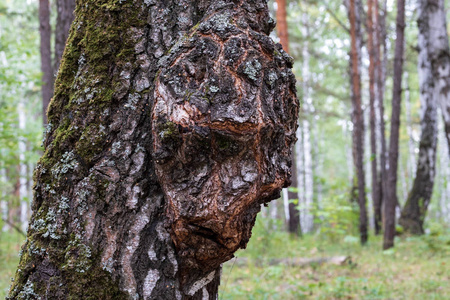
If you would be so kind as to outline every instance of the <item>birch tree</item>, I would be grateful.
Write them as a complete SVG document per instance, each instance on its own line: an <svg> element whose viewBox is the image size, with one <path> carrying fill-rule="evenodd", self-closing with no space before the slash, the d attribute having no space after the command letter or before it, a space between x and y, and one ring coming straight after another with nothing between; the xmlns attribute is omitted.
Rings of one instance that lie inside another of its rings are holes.
<svg viewBox="0 0 450 300"><path fill-rule="evenodd" d="M403 208L399 222L406 231L415 234L424 234L423 224L425 217L431 198L434 184L436 159L437 133L437 103L443 95L441 78L437 77L440 71L433 72L433 68L442 68L442 66L433 65L436 53L428 52L434 47L428 44L436 43L430 39L431 35L437 38L436 28L432 26L445 25L445 16L443 2L442 0L436 8L436 2L420 1L419 4L418 16L419 34L418 38L419 56L418 68L420 83L421 117L421 134L416 175L414 182L406 203ZM438 38L443 38L442 33L447 36L445 27L443 27ZM435 18L444 18L444 20L437 21Z"/></svg>
<svg viewBox="0 0 450 300"><path fill-rule="evenodd" d="M246 247L260 205L278 197L282 188L288 186L298 110L291 58L267 36L275 25L269 16L266 0L237 1L105 1L77 1L75 17L55 84L55 95L49 107L45 151L36 168L32 218L18 268L7 299L217 299L221 264L231 258L236 249Z"/></svg>

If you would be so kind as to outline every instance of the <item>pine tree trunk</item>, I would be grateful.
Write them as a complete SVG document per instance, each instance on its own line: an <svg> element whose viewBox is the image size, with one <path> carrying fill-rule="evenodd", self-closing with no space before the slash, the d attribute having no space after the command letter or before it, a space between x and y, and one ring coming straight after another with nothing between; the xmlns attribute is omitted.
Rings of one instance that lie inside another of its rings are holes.
<svg viewBox="0 0 450 300"><path fill-rule="evenodd" d="M58 70L60 65L60 61L62 57L66 44L67 39L69 34L69 30L72 23L74 19L75 0L56 0L57 14L56 24L55 31L55 42L54 65L54 70Z"/></svg>
<svg viewBox="0 0 450 300"><path fill-rule="evenodd" d="M383 13L381 16L379 10L378 0L375 0L376 21L378 30L377 31L377 38L376 67L378 98L377 100L379 113L378 116L378 128L380 144L380 168L379 181L380 203L374 203L374 214L376 219L375 226L375 233L378 234L381 232L383 221L383 210L382 208L385 201L387 185L387 151L385 131L384 110L384 99L386 78L387 58L387 38L386 25L387 5L387 1L385 0L383 4ZM383 59L381 59L381 49L383 53Z"/></svg>
<svg viewBox="0 0 450 300"><path fill-rule="evenodd" d="M53 89L54 77L52 64L51 47L51 38L50 15L50 5L48 0L39 0L39 12L40 34L40 50L41 60L42 82L42 95L43 121L44 127L47 123L47 117L46 113L50 100L53 95Z"/></svg>
<svg viewBox="0 0 450 300"><path fill-rule="evenodd" d="M367 243L368 233L368 222L366 204L364 167L363 163L364 155L364 147L363 143L364 131L364 119L361 104L362 106L361 95L361 77L360 73L361 59L361 47L362 43L361 32L361 21L359 13L359 9L360 5L358 0L349 0L347 7L350 22L351 40L351 46L350 63L352 96L351 94L353 108L352 119L354 125L353 132L353 141L354 161L357 177L358 202L360 211L359 225L361 245Z"/></svg>
<svg viewBox="0 0 450 300"><path fill-rule="evenodd" d="M217 299L221 264L230 259L238 248L245 248L261 205L279 196L282 187L287 187L298 112L291 58L267 36L274 27L264 0L242 1L117 1L79 0L77 4L74 20L55 85L55 95L49 107L49 122L44 154L35 171L35 194L27 240L23 247L20 262L8 299Z"/></svg>
<svg viewBox="0 0 450 300"><path fill-rule="evenodd" d="M431 199L434 184L436 157L437 135L437 103L441 94L438 84L435 88L435 83L439 82L439 78L433 76L438 74L433 73L428 44L429 42L428 37L430 33L430 29L429 18L445 17L445 14L435 15L430 15L429 4L427 1L420 2L418 19L419 25L419 34L418 38L419 56L418 67L420 91L421 109L421 134L418 161L416 175L414 182L406 203L403 208L399 222L402 226L404 230L413 234L424 234L423 225L428 206ZM442 4L441 9L444 9Z"/></svg>
<svg viewBox="0 0 450 300"><path fill-rule="evenodd" d="M401 105L402 83L403 62L404 44L405 12L405 4L404 0L398 0L397 5L396 38L394 64L394 77L392 103L391 130L389 148L389 165L386 195L385 210L385 227L383 249L388 249L394 246L395 229L396 219L396 207L398 202L396 193L397 181L398 157L399 134Z"/></svg>

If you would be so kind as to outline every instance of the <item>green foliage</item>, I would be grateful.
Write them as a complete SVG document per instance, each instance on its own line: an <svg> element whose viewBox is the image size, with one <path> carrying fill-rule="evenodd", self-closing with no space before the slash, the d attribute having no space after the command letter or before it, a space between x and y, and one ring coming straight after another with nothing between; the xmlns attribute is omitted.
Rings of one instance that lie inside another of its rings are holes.
<svg viewBox="0 0 450 300"><path fill-rule="evenodd" d="M316 205L314 214L319 217L315 221L319 226L320 237L331 242L337 242L347 235L347 242L349 241L348 234L357 234L358 214L359 210L356 203L349 203L350 196L345 193L336 195L324 200L322 205L319 207Z"/></svg>
<svg viewBox="0 0 450 300"><path fill-rule="evenodd" d="M331 240L318 240L316 236L306 236L296 239L291 238L287 233L281 233L270 229L267 219L258 217L257 223L247 250L238 253L237 257L247 257L249 262L245 265L239 265L232 260L224 265L219 299L281 299L285 300L304 299L420 299L434 299L445 300L450 291L448 260L450 249L439 248L433 254L428 247L427 236L421 238L417 237L396 240L396 249L386 252L380 251L381 237L371 238L366 246L360 246L358 238L348 236ZM340 256L350 257L347 263L340 265L326 264L314 264L298 267L281 264L269 266L268 261L274 258L310 258ZM450 241L450 232L444 230L441 235L444 241ZM434 255L432 259L428 259L429 255Z"/></svg>

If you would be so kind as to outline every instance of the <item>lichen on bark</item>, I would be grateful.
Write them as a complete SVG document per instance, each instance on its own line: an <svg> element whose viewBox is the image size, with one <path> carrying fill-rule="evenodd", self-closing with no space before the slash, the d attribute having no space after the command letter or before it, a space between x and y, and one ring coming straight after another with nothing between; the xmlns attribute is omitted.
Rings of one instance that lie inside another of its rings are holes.
<svg viewBox="0 0 450 300"><path fill-rule="evenodd" d="M250 237L252 225L261 205L277 196L281 187L289 183L290 152L294 142L298 107L290 58L266 36L273 27L265 0L237 1L89 0L77 2L75 18L55 85L55 94L48 112L49 124L44 144L45 151L36 168L32 219L18 269L8 299L183 299L216 299L220 279L220 264L230 258L237 248L244 247ZM186 202L178 200L186 194Z"/></svg>

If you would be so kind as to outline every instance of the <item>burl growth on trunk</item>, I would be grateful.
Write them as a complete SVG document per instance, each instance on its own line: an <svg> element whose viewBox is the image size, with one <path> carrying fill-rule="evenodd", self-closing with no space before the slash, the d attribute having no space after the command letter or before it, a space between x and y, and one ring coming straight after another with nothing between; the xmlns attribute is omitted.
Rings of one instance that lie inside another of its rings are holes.
<svg viewBox="0 0 450 300"><path fill-rule="evenodd" d="M297 125L298 106L291 58L266 35L272 28L261 29L238 8L233 10L228 9L216 10L206 17L174 46L167 57L161 64L161 70L156 79L155 94L155 103L152 114L153 126L153 151L155 156L157 176L167 199L167 213L171 228L171 236L181 259L181 268L189 269L212 270L231 258L237 249L245 247L251 235L251 229L261 205L278 197L282 188L290 184L291 153Z"/></svg>

